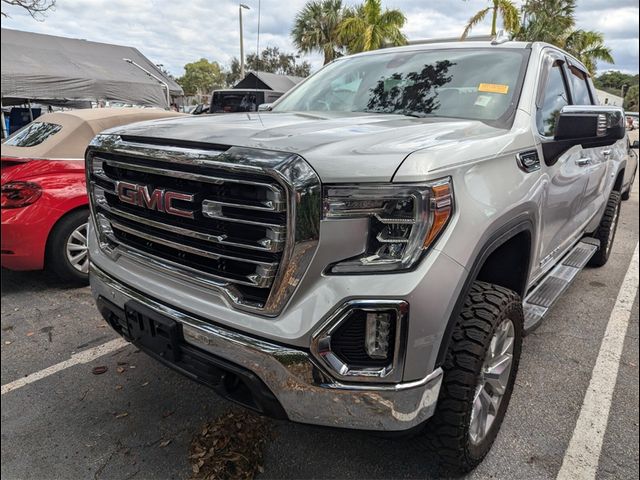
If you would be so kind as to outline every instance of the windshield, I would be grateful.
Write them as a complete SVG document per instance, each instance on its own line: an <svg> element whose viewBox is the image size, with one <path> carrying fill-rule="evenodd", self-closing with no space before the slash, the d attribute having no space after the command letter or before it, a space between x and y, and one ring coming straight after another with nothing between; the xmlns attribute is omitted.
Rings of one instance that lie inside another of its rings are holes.
<svg viewBox="0 0 640 480"><path fill-rule="evenodd" d="M523 71L528 52L524 49L494 49L432 50L381 53L338 60L319 71L275 105L273 111L334 111L386 113L419 116L437 116L492 121L499 121L509 114L517 103Z"/></svg>
<svg viewBox="0 0 640 480"><path fill-rule="evenodd" d="M7 138L5 145L9 145L21 147L32 147L42 143L60 130L61 130L62 126L54 123L38 122L32 122L30 123Z"/></svg>

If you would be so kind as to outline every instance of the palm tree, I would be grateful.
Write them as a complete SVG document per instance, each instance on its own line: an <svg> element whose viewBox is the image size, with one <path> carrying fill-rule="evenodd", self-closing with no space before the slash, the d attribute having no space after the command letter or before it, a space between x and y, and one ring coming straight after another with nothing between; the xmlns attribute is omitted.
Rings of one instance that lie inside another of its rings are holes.
<svg viewBox="0 0 640 480"><path fill-rule="evenodd" d="M498 14L502 17L504 31L516 33L520 27L520 15L518 9L512 1L508 0L491 0L493 5L478 12L470 19L463 32L461 39L465 39L473 28L475 26L482 22L489 12L492 12L492 19L491 36L495 37L497 33L497 26Z"/></svg>
<svg viewBox="0 0 640 480"><path fill-rule="evenodd" d="M328 63L339 56L343 46L339 40L338 27L342 21L343 9L341 0L321 0L308 2L295 18L294 26L291 33L294 44L301 53L309 53L320 50L324 55L324 64Z"/></svg>
<svg viewBox="0 0 640 480"><path fill-rule="evenodd" d="M609 63L615 63L611 53L611 49L604 44L604 35L595 31L587 31L578 29L571 32L564 42L564 47L568 52L572 54L584 64L592 75L596 73L597 61L600 60Z"/></svg>
<svg viewBox="0 0 640 480"><path fill-rule="evenodd" d="M364 0L364 3L353 9L346 9L344 18L339 28L340 37L347 46L348 52L353 53L375 50L387 45L403 45L407 43L406 37L400 30L406 22L406 17L402 12L396 9L382 11L381 0Z"/></svg>
<svg viewBox="0 0 640 480"><path fill-rule="evenodd" d="M572 31L575 25L575 20L574 16L576 0L527 0L523 6L523 13L524 15L522 27L516 36L516 40L525 41L540 41L558 45L563 45L568 32Z"/></svg>

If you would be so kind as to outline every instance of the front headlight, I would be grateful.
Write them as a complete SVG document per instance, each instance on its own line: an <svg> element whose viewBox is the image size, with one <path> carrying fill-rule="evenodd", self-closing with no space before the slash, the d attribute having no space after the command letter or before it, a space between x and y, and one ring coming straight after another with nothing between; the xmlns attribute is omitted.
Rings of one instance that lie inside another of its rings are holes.
<svg viewBox="0 0 640 480"><path fill-rule="evenodd" d="M425 184L382 184L336 185L325 187L324 198L324 219L349 219L366 217L370 218L369 235L366 251L362 255L342 261L330 267L329 273L363 273L401 271L412 268L445 227L452 214L453 208L453 196L450 177Z"/></svg>

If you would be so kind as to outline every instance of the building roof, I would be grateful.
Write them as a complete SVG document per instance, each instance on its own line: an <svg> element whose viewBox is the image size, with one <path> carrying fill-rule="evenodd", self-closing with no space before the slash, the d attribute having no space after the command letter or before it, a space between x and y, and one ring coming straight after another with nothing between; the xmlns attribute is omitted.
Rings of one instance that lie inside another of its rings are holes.
<svg viewBox="0 0 640 480"><path fill-rule="evenodd" d="M118 101L131 104L166 107L166 87L138 68L124 61L125 57L130 59L167 83L172 96L183 95L183 90L175 81L165 75L148 59L133 47L123 46L1 28L1 94L5 104L29 100L43 103L62 104L73 101Z"/></svg>
<svg viewBox="0 0 640 480"><path fill-rule="evenodd" d="M256 71L254 72L250 72L233 87L236 88L253 88L266 89L281 92L286 92L305 78L288 75L283 75L260 71Z"/></svg>

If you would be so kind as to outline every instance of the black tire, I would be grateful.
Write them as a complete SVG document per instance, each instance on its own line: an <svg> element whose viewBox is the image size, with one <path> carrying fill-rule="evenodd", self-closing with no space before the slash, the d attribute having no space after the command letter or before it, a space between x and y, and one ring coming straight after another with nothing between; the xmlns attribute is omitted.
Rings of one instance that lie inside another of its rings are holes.
<svg viewBox="0 0 640 480"><path fill-rule="evenodd" d="M477 281L473 284L453 332L443 370L444 374L439 399L434 416L427 423L425 433L430 447L438 454L440 467L443 473L459 474L471 471L481 462L492 446L507 410L517 373L521 350L523 333L523 312L521 299L515 292L495 285ZM474 399L478 390L483 368L494 334L506 319L511 319L514 328L512 364L504 394L498 407L496 416L483 439L475 443L471 439L471 424Z"/></svg>
<svg viewBox="0 0 640 480"><path fill-rule="evenodd" d="M634 180L633 178L627 190L621 194L621 199L622 201L626 201L630 199L631 194L632 186Z"/></svg>
<svg viewBox="0 0 640 480"><path fill-rule="evenodd" d="M64 282L76 285L84 285L88 284L88 273L83 273L75 268L67 257L66 250L67 241L75 230L82 225L88 222L89 211L83 208L70 212L59 220L54 227L50 235L47 243L46 260L46 268L57 276Z"/></svg>
<svg viewBox="0 0 640 480"><path fill-rule="evenodd" d="M606 264L610 255L611 250L614 241L618 223L621 204L621 194L615 190L610 195L601 221L593 236L600 241L600 247L591 259L588 265L592 267L600 267Z"/></svg>

